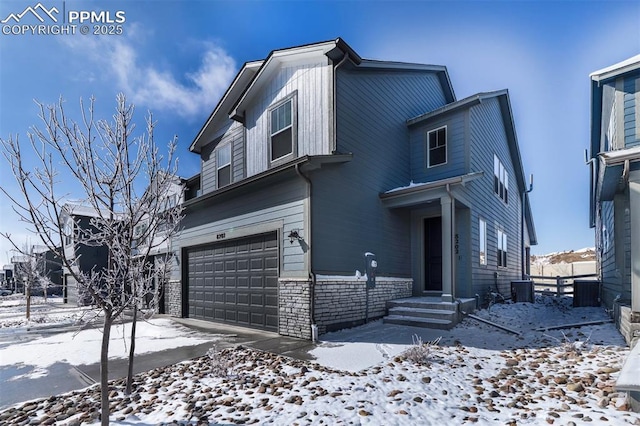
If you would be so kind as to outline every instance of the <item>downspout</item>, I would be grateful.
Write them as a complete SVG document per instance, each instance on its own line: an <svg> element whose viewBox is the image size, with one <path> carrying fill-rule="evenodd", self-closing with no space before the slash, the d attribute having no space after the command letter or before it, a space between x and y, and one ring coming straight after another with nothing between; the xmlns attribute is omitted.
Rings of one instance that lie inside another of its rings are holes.
<svg viewBox="0 0 640 426"><path fill-rule="evenodd" d="M337 150L337 91L336 87L337 79L337 69L345 62L349 59L349 53L346 51L343 57L334 67L333 70L333 94L332 92L333 100L333 107L332 128L333 136L332 140L331 153L335 153Z"/></svg>
<svg viewBox="0 0 640 426"><path fill-rule="evenodd" d="M312 243L311 208L311 204L312 182L309 177L302 172L300 168L300 163L295 165L295 171L307 184L308 212L307 225L308 229L306 233L307 235L308 257L308 270L311 277L310 290L310 311L311 327L312 341L317 341L317 327L315 319L315 290L317 278L313 268Z"/></svg>
<svg viewBox="0 0 640 426"><path fill-rule="evenodd" d="M522 212L521 217L521 236L520 240L521 246L521 279L524 280L526 279L525 251L524 242L524 237L525 215L525 209L526 195L531 192L532 192L533 188L533 183L531 180L529 190L526 189L522 192L521 207Z"/></svg>
<svg viewBox="0 0 640 426"><path fill-rule="evenodd" d="M450 188L450 184L446 184L446 190L451 200L451 260L451 273L452 285L451 289L453 301L456 299L456 272L455 237L455 199L452 193Z"/></svg>

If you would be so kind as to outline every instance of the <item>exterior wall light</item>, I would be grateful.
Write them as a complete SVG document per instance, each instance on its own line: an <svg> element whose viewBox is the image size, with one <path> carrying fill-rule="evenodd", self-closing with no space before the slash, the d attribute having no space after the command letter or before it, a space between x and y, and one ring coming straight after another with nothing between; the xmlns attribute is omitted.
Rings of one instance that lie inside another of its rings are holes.
<svg viewBox="0 0 640 426"><path fill-rule="evenodd" d="M291 230L288 236L289 240L290 238L290 242L292 245L294 241L300 241L304 239L299 235L299 231L298 229L294 229L292 230Z"/></svg>

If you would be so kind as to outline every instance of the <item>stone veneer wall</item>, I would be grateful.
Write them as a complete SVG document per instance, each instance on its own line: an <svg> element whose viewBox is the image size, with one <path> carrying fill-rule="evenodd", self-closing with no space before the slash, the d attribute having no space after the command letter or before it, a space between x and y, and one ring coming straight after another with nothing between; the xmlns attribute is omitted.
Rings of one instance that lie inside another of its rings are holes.
<svg viewBox="0 0 640 426"><path fill-rule="evenodd" d="M315 290L315 317L319 334L363 324L367 318L366 301L366 280L356 280L349 277L335 279L317 280ZM311 280L279 279L279 334L311 340ZM412 296L413 279L403 279L379 277L376 281L376 287L369 290L368 320L375 319L386 315L386 301ZM182 317L182 288L180 280L171 280L165 288L165 312L171 316Z"/></svg>
<svg viewBox="0 0 640 426"><path fill-rule="evenodd" d="M279 334L289 336L310 340L312 338L311 333L311 316L310 312L311 290L311 284L310 280L279 279Z"/></svg>
<svg viewBox="0 0 640 426"><path fill-rule="evenodd" d="M404 279L377 277L376 282L376 287L369 290L368 316L366 306L366 279L356 280L351 278L337 279L317 280L315 291L315 318L319 334L344 328L352 327L363 324L366 318L370 320L382 317L387 314L386 301L412 296L413 279Z"/></svg>
<svg viewBox="0 0 640 426"><path fill-rule="evenodd" d="M170 315L178 318L182 317L182 288L180 280L170 280L165 286L165 312Z"/></svg>

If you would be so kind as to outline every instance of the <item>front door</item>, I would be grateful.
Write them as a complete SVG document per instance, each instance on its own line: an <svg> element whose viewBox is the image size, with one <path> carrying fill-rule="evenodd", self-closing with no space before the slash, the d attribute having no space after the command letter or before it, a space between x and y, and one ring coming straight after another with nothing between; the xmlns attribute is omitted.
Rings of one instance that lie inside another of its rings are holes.
<svg viewBox="0 0 640 426"><path fill-rule="evenodd" d="M442 224L441 217L425 218L424 221L424 281L425 291L442 291Z"/></svg>

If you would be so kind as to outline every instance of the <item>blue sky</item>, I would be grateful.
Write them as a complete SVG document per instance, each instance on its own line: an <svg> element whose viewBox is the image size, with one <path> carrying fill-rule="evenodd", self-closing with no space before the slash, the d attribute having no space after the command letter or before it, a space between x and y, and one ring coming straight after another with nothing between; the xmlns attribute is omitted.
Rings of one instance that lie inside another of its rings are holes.
<svg viewBox="0 0 640 426"><path fill-rule="evenodd" d="M155 140L163 143L178 134L180 174L186 178L198 172L199 157L188 152L188 147L242 63L266 57L270 50L342 37L364 58L446 65L458 100L478 92L508 88L526 174L534 173L535 183L531 198L539 245L531 250L537 254L593 246L593 232L588 225L588 168L584 164L584 149L588 147L590 115L589 73L640 53L640 2L634 1L513 1L334 2L212 1L75 1L41 0L44 7L68 11L109 11L113 18L118 10L126 13L121 35L65 35L0 34L0 138L18 135L24 143L29 126L38 123L35 100L52 104L62 95L73 115L80 98L96 97L98 115L109 118L115 106L115 95L122 90L136 106L138 127L142 131L144 114L150 109L158 123ZM28 234L5 199L0 196L0 229L24 240ZM39 1L1 1L0 21ZM16 185L0 157L0 184L11 191ZM0 240L0 265L8 261L8 243ZM27 16L22 22L37 23Z"/></svg>

